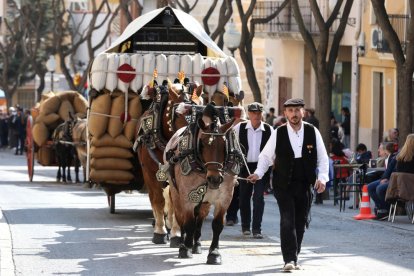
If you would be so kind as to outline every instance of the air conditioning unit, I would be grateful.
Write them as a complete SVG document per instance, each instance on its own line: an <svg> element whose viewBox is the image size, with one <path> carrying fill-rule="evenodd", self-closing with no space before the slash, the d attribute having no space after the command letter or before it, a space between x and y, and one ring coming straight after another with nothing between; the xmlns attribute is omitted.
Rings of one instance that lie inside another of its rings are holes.
<svg viewBox="0 0 414 276"><path fill-rule="evenodd" d="M381 29L377 28L372 28L371 31L371 48L374 49L378 49L376 48L381 47L381 44L383 40L383 35Z"/></svg>

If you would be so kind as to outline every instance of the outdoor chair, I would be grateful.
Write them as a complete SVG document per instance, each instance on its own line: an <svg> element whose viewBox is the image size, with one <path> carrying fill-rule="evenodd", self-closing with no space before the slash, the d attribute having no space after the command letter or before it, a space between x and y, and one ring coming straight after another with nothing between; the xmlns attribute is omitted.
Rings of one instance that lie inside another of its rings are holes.
<svg viewBox="0 0 414 276"><path fill-rule="evenodd" d="M391 203L390 208L389 216L388 221L394 222L397 206L400 204L405 204L405 208L409 219L414 225L414 178L414 174L409 173L397 172L392 172L386 194L386 201Z"/></svg>

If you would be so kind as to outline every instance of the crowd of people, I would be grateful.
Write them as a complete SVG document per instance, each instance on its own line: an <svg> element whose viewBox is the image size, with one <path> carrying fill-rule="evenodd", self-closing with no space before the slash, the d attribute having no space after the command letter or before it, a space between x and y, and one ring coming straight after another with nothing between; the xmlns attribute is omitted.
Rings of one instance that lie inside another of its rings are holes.
<svg viewBox="0 0 414 276"><path fill-rule="evenodd" d="M22 155L24 151L26 134L26 126L28 117L30 114L29 110L24 111L24 109L18 105L10 107L7 111L0 109L0 148L4 149L8 148L14 150L15 155Z"/></svg>

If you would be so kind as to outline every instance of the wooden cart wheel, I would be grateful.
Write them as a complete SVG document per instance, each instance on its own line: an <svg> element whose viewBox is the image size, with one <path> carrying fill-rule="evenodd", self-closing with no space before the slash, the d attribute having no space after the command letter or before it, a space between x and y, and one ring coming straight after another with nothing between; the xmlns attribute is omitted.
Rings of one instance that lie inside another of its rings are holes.
<svg viewBox="0 0 414 276"><path fill-rule="evenodd" d="M108 203L108 204L110 208L110 213L113 214L115 213L115 194L111 194L113 195L107 195Z"/></svg>
<svg viewBox="0 0 414 276"><path fill-rule="evenodd" d="M26 148L26 155L28 172L29 180L31 183L33 181L34 169L34 142L32 132L32 125L33 121L31 117L29 117L27 121L26 132L26 138L25 142Z"/></svg>

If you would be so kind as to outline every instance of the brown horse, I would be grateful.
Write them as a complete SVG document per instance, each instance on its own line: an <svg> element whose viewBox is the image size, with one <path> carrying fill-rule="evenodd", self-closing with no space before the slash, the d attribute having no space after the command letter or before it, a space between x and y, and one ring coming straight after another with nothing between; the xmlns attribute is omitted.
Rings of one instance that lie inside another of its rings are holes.
<svg viewBox="0 0 414 276"><path fill-rule="evenodd" d="M86 182L86 173L87 151L86 143L87 139L87 120L85 119L74 118L72 134L72 138L76 151L77 157L81 164L83 169L83 181Z"/></svg>
<svg viewBox="0 0 414 276"><path fill-rule="evenodd" d="M165 218L166 206L163 191L165 184L165 180L157 178L157 172L160 168L165 146L176 130L188 124L184 114L180 114L176 112L176 105L183 102L190 102L190 99L193 94L188 94L182 91L178 91L173 87L169 85L168 88L161 86L157 86L147 91L153 100L153 102L149 109L140 118L138 136L136 141L138 156L142 169L144 182L147 187L155 221L154 229L154 233L152 241L156 244L162 244L167 243L167 231L164 216ZM170 247L177 247L179 244L179 240L175 239L170 242ZM198 86L194 93L198 98L202 91L202 86ZM173 218L170 210L168 220L171 222Z"/></svg>
<svg viewBox="0 0 414 276"><path fill-rule="evenodd" d="M241 154L240 148L236 146L234 133L231 128L235 120L233 120L221 126L218 116L209 117L204 115L172 138L171 143L176 142L177 146L169 145L173 154L165 154L171 167L169 176L170 190L175 216L184 238L179 250L179 258L191 258L193 253L197 254L201 253L201 245L200 240L202 224L209 212L210 207L214 204L214 218L212 223L213 237L206 264L221 264L221 257L219 251L219 238L223 228L224 216L232 198L234 187L237 183L236 178L240 168Z"/></svg>

